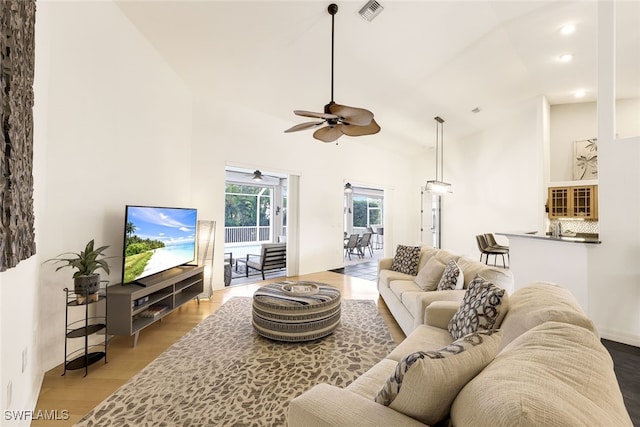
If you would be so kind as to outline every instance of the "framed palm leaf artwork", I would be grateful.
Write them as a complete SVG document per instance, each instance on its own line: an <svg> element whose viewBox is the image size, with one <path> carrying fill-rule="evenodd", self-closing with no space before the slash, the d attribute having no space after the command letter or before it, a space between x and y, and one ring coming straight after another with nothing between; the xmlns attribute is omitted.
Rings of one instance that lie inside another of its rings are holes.
<svg viewBox="0 0 640 427"><path fill-rule="evenodd" d="M574 142L573 180L589 180L598 178L597 157L597 138L591 138L593 139L582 140Z"/></svg>

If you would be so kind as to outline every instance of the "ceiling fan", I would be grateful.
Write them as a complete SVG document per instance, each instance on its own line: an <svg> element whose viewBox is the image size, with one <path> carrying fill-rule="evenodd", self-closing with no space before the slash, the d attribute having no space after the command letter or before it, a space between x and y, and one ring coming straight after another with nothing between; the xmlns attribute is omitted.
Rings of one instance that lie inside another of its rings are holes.
<svg viewBox="0 0 640 427"><path fill-rule="evenodd" d="M331 45L331 101L324 106L324 112L320 113L301 110L294 110L294 114L299 116L323 119L322 121L305 122L294 126L286 130L285 133L300 131L324 125L327 125L316 130L313 135L315 138L324 142L333 142L343 135L354 136L358 136L374 134L380 132L380 126L375 122L373 113L365 109L346 106L335 103L333 99L334 95L333 85L334 67L334 23L335 15L338 11L338 7L335 3L328 6L328 11L332 18Z"/></svg>

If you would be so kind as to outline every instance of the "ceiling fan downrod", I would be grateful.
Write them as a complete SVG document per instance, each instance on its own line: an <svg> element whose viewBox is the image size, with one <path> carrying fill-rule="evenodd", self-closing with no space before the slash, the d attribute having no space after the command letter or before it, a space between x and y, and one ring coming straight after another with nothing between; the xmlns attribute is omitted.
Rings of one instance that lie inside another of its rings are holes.
<svg viewBox="0 0 640 427"><path fill-rule="evenodd" d="M316 130L313 134L314 138L324 142L333 142L343 135L354 136L371 135L380 132L380 126L375 122L373 113L363 108L352 107L336 104L334 100L334 68L335 34L335 15L338 11L338 5L333 3L328 6L328 13L332 16L331 31L331 99L329 103L324 106L324 113L319 113L303 110L294 110L294 114L305 117L310 117L323 120L303 123L298 124L286 130L285 133L294 132L326 125Z"/></svg>
<svg viewBox="0 0 640 427"><path fill-rule="evenodd" d="M328 6L328 13L332 16L331 39L331 100L330 104L334 104L334 55L335 23L335 16L338 11L338 5L333 3ZM328 105L325 109L328 114Z"/></svg>

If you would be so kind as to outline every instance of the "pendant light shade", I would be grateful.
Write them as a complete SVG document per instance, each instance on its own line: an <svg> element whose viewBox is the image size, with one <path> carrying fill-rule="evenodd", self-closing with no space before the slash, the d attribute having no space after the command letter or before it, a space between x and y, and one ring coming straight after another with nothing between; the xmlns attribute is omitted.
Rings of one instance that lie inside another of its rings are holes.
<svg viewBox="0 0 640 427"><path fill-rule="evenodd" d="M443 194L452 193L452 185L448 183L444 182L443 175L443 126L444 120L438 116L433 119L437 121L436 128L436 175L434 180L429 180L426 182L425 189L428 192L439 194Z"/></svg>
<svg viewBox="0 0 640 427"><path fill-rule="evenodd" d="M444 194L448 193L452 193L452 188L451 184L444 182L436 180L429 180L426 184L426 191L428 192Z"/></svg>
<svg viewBox="0 0 640 427"><path fill-rule="evenodd" d="M263 179L263 178L262 174L260 170L255 170L253 174L252 180L258 182L262 181Z"/></svg>

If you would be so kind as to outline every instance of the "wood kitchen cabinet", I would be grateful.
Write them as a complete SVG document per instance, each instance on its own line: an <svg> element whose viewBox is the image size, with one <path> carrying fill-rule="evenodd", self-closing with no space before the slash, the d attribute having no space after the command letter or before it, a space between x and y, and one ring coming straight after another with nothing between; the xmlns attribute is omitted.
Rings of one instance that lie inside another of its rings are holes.
<svg viewBox="0 0 640 427"><path fill-rule="evenodd" d="M598 219L598 205L597 201L598 197L597 189L597 185L590 185L586 186L548 187L548 199L549 219L562 218L573 218Z"/></svg>

